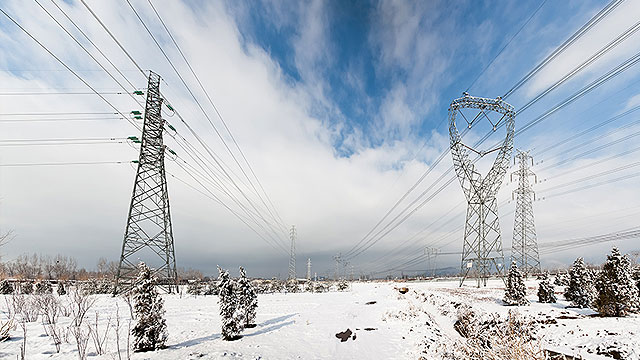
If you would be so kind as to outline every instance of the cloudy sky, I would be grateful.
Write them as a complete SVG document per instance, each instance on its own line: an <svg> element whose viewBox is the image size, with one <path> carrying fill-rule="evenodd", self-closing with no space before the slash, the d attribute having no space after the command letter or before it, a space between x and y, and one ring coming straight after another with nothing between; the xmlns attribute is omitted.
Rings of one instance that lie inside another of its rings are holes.
<svg viewBox="0 0 640 360"><path fill-rule="evenodd" d="M0 8L41 44L0 13L0 231L12 230L15 236L0 252L5 261L24 253L61 254L76 257L81 266L94 267L99 257L119 258L135 172L139 146L123 139L141 134L123 115L142 108L144 97L126 94L145 89L147 79L133 64L162 75L162 94L197 136L167 107L163 117L178 131L165 133L165 144L179 156L166 161L178 266L196 268L213 275L217 263L227 268L245 265L253 276L285 276L288 264L287 227L297 225L297 275L304 276L307 257L319 275L332 274L334 254L345 254L356 272L424 270L427 266L424 260L410 262L431 246L452 254L438 257L438 268L459 267L465 206L459 182L452 179L446 109L464 90L477 97L500 97L606 5L608 1L334 1L196 1L124 0L112 1L0 1ZM638 226L640 209L638 136L640 65L630 64L626 70L516 136L515 148L532 151L538 182L534 207L539 244L608 233ZM637 23L640 2L626 0L506 99L518 110ZM640 34L633 33L516 117L516 131L640 52ZM572 261L577 255L598 263L614 243L627 253L638 249L638 239L558 250L541 247L543 267L553 267ZM509 201L516 184L506 177L499 194L504 255L509 257L515 202ZM93 16L89 8L121 44L128 56ZM213 153L229 175L226 179L208 152ZM475 128L468 136L470 143L483 135ZM212 174L217 174L228 194L221 192ZM429 175L413 187L427 170Z"/></svg>

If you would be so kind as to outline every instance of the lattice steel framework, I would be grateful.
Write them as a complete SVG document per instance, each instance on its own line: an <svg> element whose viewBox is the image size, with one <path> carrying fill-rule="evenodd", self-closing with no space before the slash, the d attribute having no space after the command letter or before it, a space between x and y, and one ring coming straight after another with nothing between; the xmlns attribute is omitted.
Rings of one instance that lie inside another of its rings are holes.
<svg viewBox="0 0 640 360"><path fill-rule="evenodd" d="M528 152L518 150L513 162L517 160L519 164L519 169L511 174L511 180L515 174L518 179L518 186L511 195L516 197L516 206L513 235L512 248L512 260L515 260L518 268L526 274L540 273L540 262L535 227L532 201L536 198L529 179L532 175L537 183L536 175L528 167L533 165L533 159Z"/></svg>
<svg viewBox="0 0 640 360"><path fill-rule="evenodd" d="M460 287L470 274L475 274L478 286L482 285L486 286L488 277L494 272L502 277L502 265L504 261L496 196L508 168L513 148L513 143L515 120L515 112L513 107L500 99L489 99L469 96L466 92L463 97L453 101L449 108L449 127L451 152L455 169L468 204L463 244L463 251L461 263L461 276ZM496 148L486 151L479 151L463 143L462 138L456 127L456 120L458 113L467 122L468 128L472 128L475 124L486 119L493 125L493 132L504 125L506 129L506 135L504 141ZM497 150L497 155L488 174L484 177L477 171L474 162L470 159L469 150L482 157ZM462 112L463 109L477 110L477 115L469 122ZM496 121L490 118L496 114L500 118Z"/></svg>
<svg viewBox="0 0 640 360"><path fill-rule="evenodd" d="M177 290L177 276L171 218L164 162L165 147L163 141L164 121L161 116L162 99L160 92L160 75L150 72L148 80L148 86L140 153L138 165L125 233L124 237L114 293L126 292L134 286L137 273L137 263L141 260L148 261L149 265L154 267L153 273L158 279L158 284L165 290L170 293ZM145 250L149 254L153 254L150 259L138 259ZM161 264L156 268L155 263Z"/></svg>
<svg viewBox="0 0 640 360"><path fill-rule="evenodd" d="M435 277L436 271L437 270L436 263L437 257L440 252L440 249L431 247L426 247L425 250L425 254L427 258L428 266L428 273L431 272L430 277Z"/></svg>
<svg viewBox="0 0 640 360"><path fill-rule="evenodd" d="M307 269L306 278L309 282L311 279L311 260L309 257L307 263Z"/></svg>
<svg viewBox="0 0 640 360"><path fill-rule="evenodd" d="M297 279L296 273L295 244L297 234L296 230L295 225L292 225L290 232L291 248L290 252L289 269L288 279L293 280Z"/></svg>

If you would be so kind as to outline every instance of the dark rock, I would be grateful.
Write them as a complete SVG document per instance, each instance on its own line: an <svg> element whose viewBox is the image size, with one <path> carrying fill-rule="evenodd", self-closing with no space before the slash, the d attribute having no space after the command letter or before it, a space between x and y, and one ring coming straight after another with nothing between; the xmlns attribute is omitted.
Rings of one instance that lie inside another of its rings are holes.
<svg viewBox="0 0 640 360"><path fill-rule="evenodd" d="M348 329L343 332L340 332L334 335L342 341L340 342L346 342L352 334L352 330Z"/></svg>

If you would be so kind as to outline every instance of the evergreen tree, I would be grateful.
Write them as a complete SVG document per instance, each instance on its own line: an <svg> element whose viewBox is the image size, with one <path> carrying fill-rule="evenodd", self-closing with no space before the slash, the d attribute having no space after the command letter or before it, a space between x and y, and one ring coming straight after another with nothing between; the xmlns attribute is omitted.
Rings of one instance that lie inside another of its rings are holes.
<svg viewBox="0 0 640 360"><path fill-rule="evenodd" d="M555 285L560 286L567 286L568 284L568 274L566 273L562 273L558 272L555 278L554 283Z"/></svg>
<svg viewBox="0 0 640 360"><path fill-rule="evenodd" d="M39 295L50 294L54 291L53 290L51 283L47 281L43 280L44 281L40 281L36 282L35 287L34 293Z"/></svg>
<svg viewBox="0 0 640 360"><path fill-rule="evenodd" d="M134 338L133 347L136 352L150 351L164 348L166 340L168 336L166 322L164 318L165 311L163 301L155 287L155 278L151 276L151 271L148 266L142 262L138 266L138 275L136 281L136 286L133 290L133 298L136 324L132 330L132 334Z"/></svg>
<svg viewBox="0 0 640 360"><path fill-rule="evenodd" d="M204 290L204 295L218 295L218 288L216 283L214 282L210 282L211 283L208 283L205 292Z"/></svg>
<svg viewBox="0 0 640 360"><path fill-rule="evenodd" d="M575 260L569 272L569 282L564 295L566 300L570 301L572 306L583 308L587 308L591 306L595 297L595 290L593 278L590 272L586 267L583 259L580 257Z"/></svg>
<svg viewBox="0 0 640 360"><path fill-rule="evenodd" d="M1 281L0 282L0 294L5 295L13 294L14 290L14 288L12 284L7 280L6 279Z"/></svg>
<svg viewBox="0 0 640 360"><path fill-rule="evenodd" d="M544 303L555 303L556 299L554 285L549 281L549 277L547 273L545 273L539 285L538 294L539 302Z"/></svg>
<svg viewBox="0 0 640 360"><path fill-rule="evenodd" d="M224 340L233 340L238 338L239 334L242 330L242 319L239 311L239 303L236 292L236 284L230 277L228 271L224 270L218 266L219 274L218 280L219 302L222 327L222 336Z"/></svg>
<svg viewBox="0 0 640 360"><path fill-rule="evenodd" d="M203 293L203 288L202 283L198 280L194 280L188 284L187 293L195 296L200 295Z"/></svg>
<svg viewBox="0 0 640 360"><path fill-rule="evenodd" d="M513 261L510 268L507 278L505 294L503 301L506 305L527 305L530 303L526 297L526 287L523 278L522 274L517 267L516 263L517 262Z"/></svg>
<svg viewBox="0 0 640 360"><path fill-rule="evenodd" d="M246 273L242 265L240 268L240 276L238 280L238 296L241 316L243 321L244 328L255 326L256 310L258 306L257 299L257 295L255 289L250 280L246 277Z"/></svg>
<svg viewBox="0 0 640 360"><path fill-rule="evenodd" d="M25 281L20 283L20 289L22 294L32 294L33 292L33 284L31 280L27 280Z"/></svg>
<svg viewBox="0 0 640 360"><path fill-rule="evenodd" d="M65 287L64 282L60 281L58 284L57 290L57 294L60 296L66 295L67 292L66 291Z"/></svg>
<svg viewBox="0 0 640 360"><path fill-rule="evenodd" d="M635 268L633 277L636 282L636 286L638 289L639 295L640 293L640 266L636 266Z"/></svg>
<svg viewBox="0 0 640 360"><path fill-rule="evenodd" d="M596 283L596 287L598 292L595 302L595 307L601 315L618 317L627 315L638 310L639 306L638 290L632 276L632 271L630 262L627 256L622 256L615 246L610 255L609 254Z"/></svg>
<svg viewBox="0 0 640 360"><path fill-rule="evenodd" d="M340 291L344 291L348 289L349 285L345 278L343 278L339 280L337 284L337 290Z"/></svg>
<svg viewBox="0 0 640 360"><path fill-rule="evenodd" d="M291 279L286 281L286 288L287 292L291 293L295 293L299 292L299 288L298 284L297 279Z"/></svg>

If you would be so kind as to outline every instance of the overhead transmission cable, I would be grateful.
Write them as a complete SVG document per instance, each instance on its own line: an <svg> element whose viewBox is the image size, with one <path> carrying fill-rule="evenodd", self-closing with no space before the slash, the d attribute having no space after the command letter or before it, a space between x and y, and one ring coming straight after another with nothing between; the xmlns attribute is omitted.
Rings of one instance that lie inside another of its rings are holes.
<svg viewBox="0 0 640 360"><path fill-rule="evenodd" d="M576 32L551 54L540 63L511 89L503 98L505 98L518 88L528 81L533 76L574 42L606 16L622 2L622 0L615 0L610 3L601 11L589 20L589 22L582 27ZM357 251L358 247L365 242L367 238L390 214L424 179L429 172L446 156L447 151L444 151L436 160L428 170L418 180L394 205L372 229L353 247L345 254L351 254ZM558 83L568 80L568 78L559 80ZM559 109L555 109L550 114ZM483 140L489 137L487 135ZM449 170L453 170L452 166ZM462 136L464 136L464 131Z"/></svg>
<svg viewBox="0 0 640 360"><path fill-rule="evenodd" d="M469 92L470 90L477 81L491 66L495 61L504 51L520 33L529 23L546 3L548 0L543 0L540 4L536 9L506 43L483 69L475 78L465 91Z"/></svg>
<svg viewBox="0 0 640 360"><path fill-rule="evenodd" d="M156 9L151 0L147 0L150 6L178 51L182 58L212 107L225 128L234 144L247 166L249 170L255 179L274 212L280 223L283 223L282 219L276 209L255 172L228 126L222 115L203 84L193 68L176 40L166 24ZM267 209L269 210L268 204L264 204ZM253 189L257 192L257 189Z"/></svg>
<svg viewBox="0 0 640 360"><path fill-rule="evenodd" d="M252 187L259 198L273 218L282 228L282 230L286 237L287 232L285 225L275 217L264 200L244 169L220 132L213 122L211 118L184 79L166 52L159 43L155 36L151 31L135 8L133 6L129 0L125 0L161 52L184 86L196 104L210 124L230 155ZM219 117L222 118L214 104L213 105Z"/></svg>
<svg viewBox="0 0 640 360"><path fill-rule="evenodd" d="M252 201L251 201L229 173L232 169L226 170L225 167L226 165L222 159L218 159L209 147L195 131L185 120L175 108L174 113L179 118L182 123L196 139L218 166L228 179L232 182L234 186L242 195L246 199L248 203L258 211ZM81 0L82 3L89 12L101 26L135 66L140 71L143 76L145 76L145 72L142 68L114 35L91 8L88 5L84 0Z"/></svg>

